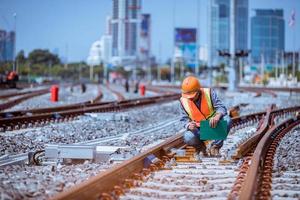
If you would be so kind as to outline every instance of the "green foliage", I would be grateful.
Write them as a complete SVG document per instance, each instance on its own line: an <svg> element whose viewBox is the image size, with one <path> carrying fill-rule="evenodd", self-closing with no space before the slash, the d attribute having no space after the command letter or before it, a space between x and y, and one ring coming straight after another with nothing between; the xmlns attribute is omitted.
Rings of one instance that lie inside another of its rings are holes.
<svg viewBox="0 0 300 200"><path fill-rule="evenodd" d="M12 66L13 66L12 62L3 62L2 64L1 62L0 69L0 73L3 74L7 73L7 72L12 70Z"/></svg>
<svg viewBox="0 0 300 200"><path fill-rule="evenodd" d="M161 79L164 80L170 80L170 67L167 65L163 66L161 66Z"/></svg>
<svg viewBox="0 0 300 200"><path fill-rule="evenodd" d="M26 58L23 50L22 50L17 54L16 59L17 63L22 64L24 64L26 62Z"/></svg>
<svg viewBox="0 0 300 200"><path fill-rule="evenodd" d="M36 49L29 53L28 60L31 64L50 64L54 65L56 64L60 64L60 60L58 56L48 51L50 50Z"/></svg>
<svg viewBox="0 0 300 200"><path fill-rule="evenodd" d="M264 78L262 81L263 85L266 86L269 82L267 78Z"/></svg>
<svg viewBox="0 0 300 200"><path fill-rule="evenodd" d="M215 79L216 84L223 83L228 83L228 79L227 75L223 74L222 75L216 76Z"/></svg>

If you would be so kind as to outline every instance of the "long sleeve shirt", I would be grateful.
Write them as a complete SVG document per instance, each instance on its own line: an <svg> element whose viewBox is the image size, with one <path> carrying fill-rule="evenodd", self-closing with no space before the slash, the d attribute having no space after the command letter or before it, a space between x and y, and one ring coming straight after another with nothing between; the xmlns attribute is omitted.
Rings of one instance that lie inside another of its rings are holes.
<svg viewBox="0 0 300 200"><path fill-rule="evenodd" d="M215 91L216 90L211 89L211 99L213 104L214 110L218 113L222 114L222 117L226 115L227 115L227 109L223 103L220 99ZM188 126L188 124L191 120L181 104L180 102L180 117L181 117L180 121L184 123L184 127L187 128ZM200 101L196 101L195 103L197 107L200 107L201 102ZM201 96L199 97L201 100ZM203 94L199 94L201 95Z"/></svg>

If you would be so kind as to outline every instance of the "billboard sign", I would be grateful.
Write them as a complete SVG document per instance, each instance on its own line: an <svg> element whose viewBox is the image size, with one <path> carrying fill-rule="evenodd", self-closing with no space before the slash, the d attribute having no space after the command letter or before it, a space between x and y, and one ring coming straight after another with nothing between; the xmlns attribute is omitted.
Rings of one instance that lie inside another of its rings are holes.
<svg viewBox="0 0 300 200"><path fill-rule="evenodd" d="M193 67L195 66L196 52L196 41L197 29L193 28L175 28L175 47L177 52L181 52L177 55L181 55L185 62L188 66Z"/></svg>
<svg viewBox="0 0 300 200"><path fill-rule="evenodd" d="M175 43L196 43L196 29L194 28L175 28Z"/></svg>
<svg viewBox="0 0 300 200"><path fill-rule="evenodd" d="M149 33L150 25L150 14L142 14L141 29L141 36L144 37L148 37Z"/></svg>

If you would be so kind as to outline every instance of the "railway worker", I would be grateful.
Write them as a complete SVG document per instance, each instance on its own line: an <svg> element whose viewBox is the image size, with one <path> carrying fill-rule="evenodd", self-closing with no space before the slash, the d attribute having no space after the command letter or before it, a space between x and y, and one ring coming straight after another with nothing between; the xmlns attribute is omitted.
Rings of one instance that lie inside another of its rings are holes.
<svg viewBox="0 0 300 200"><path fill-rule="evenodd" d="M227 110L226 108L214 90L209 88L202 88L197 78L193 76L188 76L183 80L181 88L182 92L182 96L180 99L181 121L185 122L185 126L186 130L184 133L184 142L196 148L197 152L202 152L204 156L208 155L204 141L200 139L200 121L205 120L209 120L209 123L212 128L215 128L220 120L223 119L227 121L229 127L230 127L231 119L227 114ZM211 144L209 150L210 155L216 156L219 155L219 150L223 144L223 140L214 140Z"/></svg>
<svg viewBox="0 0 300 200"><path fill-rule="evenodd" d="M129 83L128 79L126 79L125 84L125 90L128 94L129 90Z"/></svg>

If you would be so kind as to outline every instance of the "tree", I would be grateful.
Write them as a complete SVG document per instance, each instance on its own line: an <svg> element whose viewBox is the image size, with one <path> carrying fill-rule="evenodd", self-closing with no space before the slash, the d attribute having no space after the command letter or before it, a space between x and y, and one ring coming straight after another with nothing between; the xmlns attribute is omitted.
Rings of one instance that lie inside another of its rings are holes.
<svg viewBox="0 0 300 200"><path fill-rule="evenodd" d="M31 64L44 64L46 65L50 63L53 65L58 64L60 64L60 60L58 56L55 54L53 54L47 50L40 49L36 49L29 53L28 59Z"/></svg>
<svg viewBox="0 0 300 200"><path fill-rule="evenodd" d="M19 52L16 57L16 61L20 64L24 64L26 62L26 58L24 52L24 50L23 50L19 51Z"/></svg>

